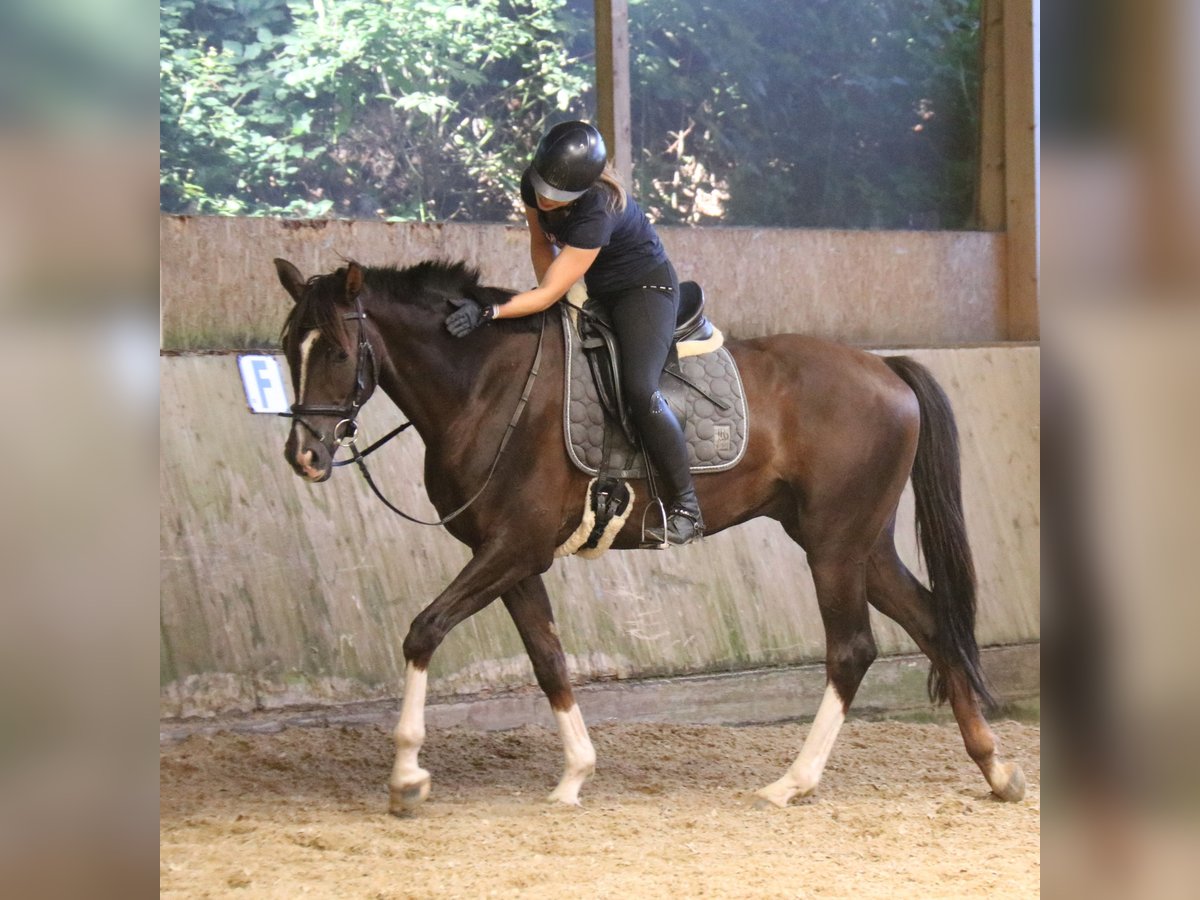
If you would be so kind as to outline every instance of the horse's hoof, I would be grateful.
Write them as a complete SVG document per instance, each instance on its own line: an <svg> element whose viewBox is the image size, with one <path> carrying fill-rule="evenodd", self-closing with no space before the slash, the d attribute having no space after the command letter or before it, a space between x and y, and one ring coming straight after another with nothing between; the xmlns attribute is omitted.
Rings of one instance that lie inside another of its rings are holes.
<svg viewBox="0 0 1200 900"><path fill-rule="evenodd" d="M411 815L428 797L431 785L431 779L428 773L422 772L419 780L403 785L391 785L389 789L390 797L389 810L392 815L401 816Z"/></svg>
<svg viewBox="0 0 1200 900"><path fill-rule="evenodd" d="M579 794L584 779L564 779L545 799L546 803L552 805L577 808L581 806Z"/></svg>
<svg viewBox="0 0 1200 900"><path fill-rule="evenodd" d="M781 809L787 807L790 797L785 793L768 787L755 792L752 796L751 805L753 809L760 810Z"/></svg>
<svg viewBox="0 0 1200 900"><path fill-rule="evenodd" d="M578 797L560 796L557 790L546 796L545 803L549 806L557 808L582 808L582 804Z"/></svg>
<svg viewBox="0 0 1200 900"><path fill-rule="evenodd" d="M1018 802L1024 798L1026 790L1026 781L1021 767L1015 763L1009 763L1001 767L1002 775L1007 776L1004 782L998 786L993 783L991 792L999 799L1006 802Z"/></svg>

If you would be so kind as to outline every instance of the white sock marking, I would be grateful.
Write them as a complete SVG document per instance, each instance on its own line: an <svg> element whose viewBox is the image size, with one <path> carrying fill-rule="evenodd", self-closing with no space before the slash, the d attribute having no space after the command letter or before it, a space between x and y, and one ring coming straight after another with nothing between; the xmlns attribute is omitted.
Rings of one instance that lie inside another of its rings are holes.
<svg viewBox="0 0 1200 900"><path fill-rule="evenodd" d="M564 773L558 785L547 799L571 805L579 805L579 792L586 779L594 772L596 755L578 706L573 704L566 712L555 711L554 715L557 720L563 744L565 763Z"/></svg>
<svg viewBox="0 0 1200 900"><path fill-rule="evenodd" d="M795 761L778 781L758 791L756 795L782 807L798 794L805 795L816 789L845 718L844 704L833 685L828 683L821 704L808 735Z"/></svg>
<svg viewBox="0 0 1200 900"><path fill-rule="evenodd" d="M394 792L424 784L423 793L428 791L428 774L418 766L418 755L425 737L424 710L428 675L426 671L418 669L410 662L406 669L405 685L400 716L394 731L394 738L397 750L392 775L389 783ZM393 796L393 808L397 804Z"/></svg>

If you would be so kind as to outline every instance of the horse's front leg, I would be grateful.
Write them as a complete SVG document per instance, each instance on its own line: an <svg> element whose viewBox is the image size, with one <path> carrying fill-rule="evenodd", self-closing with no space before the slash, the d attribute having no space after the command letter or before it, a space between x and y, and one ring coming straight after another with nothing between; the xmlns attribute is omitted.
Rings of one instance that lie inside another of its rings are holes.
<svg viewBox="0 0 1200 900"><path fill-rule="evenodd" d="M416 666L412 661L407 661L401 713L393 734L397 751L391 776L389 780L390 812L395 815L410 813L428 797L431 781L429 773L418 765L418 755L425 738L424 710L427 680L427 669Z"/></svg>
<svg viewBox="0 0 1200 900"><path fill-rule="evenodd" d="M536 575L525 579L503 594L503 600L517 628L532 663L537 680L549 701L560 730L565 760L564 772L557 786L547 800L574 806L579 805L579 791L586 780L594 772L596 755L581 714L574 698L564 653L554 622L549 600L541 575Z"/></svg>
<svg viewBox="0 0 1200 900"><path fill-rule="evenodd" d="M400 716L394 731L396 756L389 784L391 812L396 815L410 813L427 798L430 787L430 775L418 765L418 755L425 738L425 706L428 666L434 652L451 629L489 604L500 594L529 574L528 566L515 563L520 554L492 544L481 549L443 592L413 620L403 646L406 663L406 678Z"/></svg>

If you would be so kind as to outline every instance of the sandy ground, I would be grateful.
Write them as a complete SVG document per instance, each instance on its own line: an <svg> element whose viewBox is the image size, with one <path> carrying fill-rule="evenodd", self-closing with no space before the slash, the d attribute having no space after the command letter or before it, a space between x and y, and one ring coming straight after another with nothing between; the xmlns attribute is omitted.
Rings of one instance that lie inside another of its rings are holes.
<svg viewBox="0 0 1200 900"><path fill-rule="evenodd" d="M731 727L609 724L590 729L599 757L597 774L584 788L582 809L554 808L542 802L560 775L561 753L556 733L537 727L486 733L457 729L430 731L421 762L434 776L431 798L416 818L398 819L386 814L387 782L392 756L390 736L383 727L290 728L279 733L195 735L161 747L161 893L162 897L529 898L948 897L1031 897L1039 895L1040 831L1039 727L1010 721L995 724L1005 754L1022 764L1030 786L1025 800L1014 805L995 801L965 751L954 725L851 721L845 726L817 795L783 810L751 808L749 792L777 778L792 759L809 725Z"/></svg>

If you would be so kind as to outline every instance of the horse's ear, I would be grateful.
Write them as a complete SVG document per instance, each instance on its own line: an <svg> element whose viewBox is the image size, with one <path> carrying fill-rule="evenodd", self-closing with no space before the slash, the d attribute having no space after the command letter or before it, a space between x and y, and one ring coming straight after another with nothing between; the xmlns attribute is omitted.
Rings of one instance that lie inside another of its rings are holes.
<svg viewBox="0 0 1200 900"><path fill-rule="evenodd" d="M352 261L348 263L346 278L346 295L348 299L352 299L361 291L363 283L363 275L361 267L355 262Z"/></svg>
<svg viewBox="0 0 1200 900"><path fill-rule="evenodd" d="M299 270L290 262L281 258L274 258L274 264L281 284L293 299L294 302L299 302L303 294L305 281Z"/></svg>

